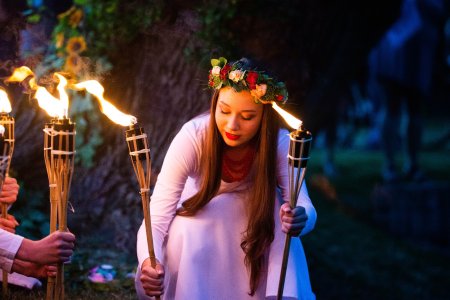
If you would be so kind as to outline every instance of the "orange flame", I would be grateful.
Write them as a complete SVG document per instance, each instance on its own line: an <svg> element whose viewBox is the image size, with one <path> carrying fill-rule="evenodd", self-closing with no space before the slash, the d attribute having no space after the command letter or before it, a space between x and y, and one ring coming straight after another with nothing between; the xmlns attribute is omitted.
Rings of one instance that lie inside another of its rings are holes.
<svg viewBox="0 0 450 300"><path fill-rule="evenodd" d="M59 99L55 97L45 88L36 84L35 75L32 70L25 66L20 67L15 69L12 75L5 80L5 82L21 82L30 76L34 77L29 80L29 84L31 89L35 90L34 98L38 100L39 106L47 112L51 117L66 118L68 117L68 113L69 99L68 95L65 90L68 82L65 77L58 73L53 74L58 78L59 82L57 86L57 89L59 93Z"/></svg>
<svg viewBox="0 0 450 300"><path fill-rule="evenodd" d="M60 80L57 86L58 93L59 91L61 105L63 110L63 117L68 117L69 98L67 92L66 94L65 88L67 85L67 81L65 77L58 73L55 73L56 77Z"/></svg>
<svg viewBox="0 0 450 300"><path fill-rule="evenodd" d="M275 102L272 102L272 106L286 122L289 126L296 130L299 129L301 129L302 123L302 121L296 118L289 113L284 110L278 106Z"/></svg>
<svg viewBox="0 0 450 300"><path fill-rule="evenodd" d="M56 118L56 117L63 118L64 116L64 112L65 110L62 104L62 103L63 102L56 98L46 89L44 87L38 86L38 87L34 96L34 98L38 100L38 103L41 108L46 111L49 116Z"/></svg>
<svg viewBox="0 0 450 300"><path fill-rule="evenodd" d="M7 94L6 91L1 88L0 89L0 113L8 113L12 110L10 102Z"/></svg>
<svg viewBox="0 0 450 300"><path fill-rule="evenodd" d="M101 111L111 120L117 124L124 126L129 126L137 123L136 117L124 113L120 111L111 103L104 99L104 89L102 85L98 81L94 80L89 80L87 81L81 82L74 85L75 88L79 90L86 89L89 93L93 95L100 101L101 107Z"/></svg>
<svg viewBox="0 0 450 300"><path fill-rule="evenodd" d="M38 100L38 105L48 113L51 117L66 118L68 117L68 106L69 102L67 92L66 94L65 88L67 85L67 80L61 75L55 72L55 75L59 80L57 87L60 97L59 99L53 96L48 90L41 86L37 86L36 91L34 98Z"/></svg>
<svg viewBox="0 0 450 300"><path fill-rule="evenodd" d="M29 80L30 87L33 89L37 89L37 85L35 81L34 74L29 68L25 66L21 66L21 67L15 69L12 75L5 80L5 82L20 82L24 81L27 77L32 76L34 77Z"/></svg>

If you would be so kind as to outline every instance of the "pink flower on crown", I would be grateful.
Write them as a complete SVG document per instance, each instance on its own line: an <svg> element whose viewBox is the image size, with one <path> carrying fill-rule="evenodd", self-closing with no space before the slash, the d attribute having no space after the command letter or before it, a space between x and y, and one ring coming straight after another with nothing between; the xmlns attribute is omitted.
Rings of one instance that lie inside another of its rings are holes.
<svg viewBox="0 0 450 300"><path fill-rule="evenodd" d="M265 95L267 90L267 85L265 84L259 84L261 85L256 84L256 87L250 91L251 95L257 99L259 99Z"/></svg>
<svg viewBox="0 0 450 300"><path fill-rule="evenodd" d="M240 81L238 80L241 80L244 74L245 73L241 70L234 70L230 72L228 76L229 79L237 83L238 82Z"/></svg>
<svg viewBox="0 0 450 300"><path fill-rule="evenodd" d="M252 90L256 88L256 84L258 77L258 73L254 71L248 71L247 73L246 80L249 87Z"/></svg>
<svg viewBox="0 0 450 300"><path fill-rule="evenodd" d="M216 76L220 75L220 70L222 69L218 66L214 66L211 71L211 74L215 76Z"/></svg>

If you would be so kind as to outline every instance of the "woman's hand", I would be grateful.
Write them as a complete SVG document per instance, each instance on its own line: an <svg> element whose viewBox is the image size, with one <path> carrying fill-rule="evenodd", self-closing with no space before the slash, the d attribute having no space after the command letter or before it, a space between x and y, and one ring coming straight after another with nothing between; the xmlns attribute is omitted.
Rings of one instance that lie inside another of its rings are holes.
<svg viewBox="0 0 450 300"><path fill-rule="evenodd" d="M304 207L298 206L291 210L289 203L286 202L281 206L280 211L280 218L282 227L282 231L289 234L293 236L298 236L301 232L305 226L308 218Z"/></svg>
<svg viewBox="0 0 450 300"><path fill-rule="evenodd" d="M0 218L0 228L9 232L14 233L15 233L15 229L19 224L13 215L8 214L6 218Z"/></svg>
<svg viewBox="0 0 450 300"><path fill-rule="evenodd" d="M16 201L19 190L19 186L17 183L16 179L11 177L6 177L0 195L0 202L6 204L10 205L14 203Z"/></svg>
<svg viewBox="0 0 450 300"><path fill-rule="evenodd" d="M151 263L149 258L143 262L142 266L140 279L142 283L143 288L147 296L158 296L163 294L164 286L163 287L164 277L164 266L157 261L155 268L151 267Z"/></svg>

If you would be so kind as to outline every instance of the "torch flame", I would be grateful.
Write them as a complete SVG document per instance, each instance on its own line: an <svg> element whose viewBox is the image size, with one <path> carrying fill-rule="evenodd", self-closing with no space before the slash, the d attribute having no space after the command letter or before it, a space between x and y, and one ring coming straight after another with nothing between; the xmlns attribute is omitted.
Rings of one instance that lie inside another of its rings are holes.
<svg viewBox="0 0 450 300"><path fill-rule="evenodd" d="M65 90L65 88L67 85L67 81L65 77L58 73L55 73L56 76L59 80L59 82L57 86L57 90L59 91L60 98L59 98L63 111L63 116L67 118L68 117L68 113L69 99L68 95Z"/></svg>
<svg viewBox="0 0 450 300"><path fill-rule="evenodd" d="M20 67L15 69L12 75L5 80L5 82L21 82L30 76L33 76L29 81L30 88L36 91L33 97L38 100L39 106L47 112L51 117L66 118L68 117L68 113L69 99L68 95L65 90L65 88L67 85L67 81L65 77L58 73L55 74L59 81L57 88L59 93L60 99L56 98L49 92L44 87L40 86L36 83L35 75L31 69L25 66ZM3 104L0 108L0 112L3 112Z"/></svg>
<svg viewBox="0 0 450 300"><path fill-rule="evenodd" d="M12 110L10 102L7 94L4 90L0 88L0 113L8 113Z"/></svg>
<svg viewBox="0 0 450 300"><path fill-rule="evenodd" d="M63 118L64 116L64 112L65 110L63 106L61 101L53 96L48 90L43 87L39 86L36 91L35 95L34 96L38 101L39 106L46 111L49 116L56 118L56 117Z"/></svg>
<svg viewBox="0 0 450 300"><path fill-rule="evenodd" d="M75 88L80 90L85 88L89 93L93 95L100 101L101 107L102 112L111 120L117 124L124 126L129 126L137 123L136 117L124 113L120 111L111 103L104 99L104 89L102 85L98 81L94 80L90 80L81 82L74 85Z"/></svg>
<svg viewBox="0 0 450 300"><path fill-rule="evenodd" d="M296 118L289 113L284 110L278 106L275 102L272 102L272 106L280 115L286 122L289 126L296 130L299 129L301 129L302 123L302 121Z"/></svg>
<svg viewBox="0 0 450 300"><path fill-rule="evenodd" d="M15 69L12 75L5 80L5 82L20 82L24 80L29 76L34 76L34 73L29 68L25 66L21 66L21 67Z"/></svg>

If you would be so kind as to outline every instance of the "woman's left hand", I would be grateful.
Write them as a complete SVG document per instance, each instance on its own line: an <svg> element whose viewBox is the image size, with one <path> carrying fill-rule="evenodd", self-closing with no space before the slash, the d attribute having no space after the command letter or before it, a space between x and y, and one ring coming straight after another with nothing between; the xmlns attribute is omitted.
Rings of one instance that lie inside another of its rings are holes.
<svg viewBox="0 0 450 300"><path fill-rule="evenodd" d="M298 206L291 210L289 203L286 202L281 206L280 211L280 218L283 232L288 233L293 236L298 236L301 232L305 226L308 218L304 207Z"/></svg>

